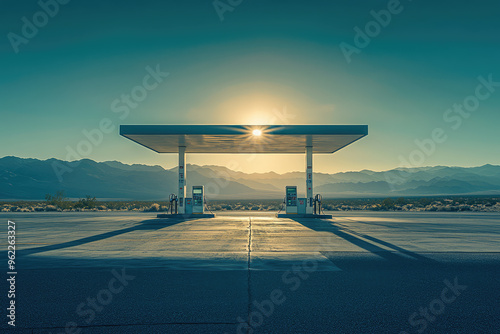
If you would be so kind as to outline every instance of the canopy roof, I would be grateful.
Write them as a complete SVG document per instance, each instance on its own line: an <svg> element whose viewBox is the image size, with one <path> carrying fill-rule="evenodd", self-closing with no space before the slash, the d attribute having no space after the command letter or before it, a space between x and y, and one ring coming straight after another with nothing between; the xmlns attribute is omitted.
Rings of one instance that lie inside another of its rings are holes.
<svg viewBox="0 0 500 334"><path fill-rule="evenodd" d="M313 146L313 153L327 154L335 152L368 134L368 125L362 125L120 125L120 134L125 137L159 153L178 153L180 146L186 146L186 153L225 153L236 154L241 153L304 154L306 146Z"/></svg>

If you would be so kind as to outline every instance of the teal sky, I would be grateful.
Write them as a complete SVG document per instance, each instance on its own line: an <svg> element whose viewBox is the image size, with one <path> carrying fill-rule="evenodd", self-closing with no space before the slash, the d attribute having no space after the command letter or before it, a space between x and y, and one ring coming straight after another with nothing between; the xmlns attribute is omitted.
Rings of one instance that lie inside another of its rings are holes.
<svg viewBox="0 0 500 334"><path fill-rule="evenodd" d="M315 170L325 172L368 169L385 170L401 166L401 157L417 161L422 166L435 165L477 166L488 163L500 165L500 3L496 1L401 1L399 13L391 15L391 22L377 34L347 62L340 46L344 42L354 46L355 27L365 30L365 25L374 19L370 11L386 10L390 1L293 1L243 0L239 5L224 13L222 22L211 1L72 1L59 7L59 11L15 52L9 32L22 37L23 16L30 20L42 9L36 1L3 0L0 24L0 89L1 137L0 156L13 155L22 157L63 159L86 138L82 131L97 129L102 119L109 119L116 128L81 157L99 161L116 160L126 163L160 164L165 167L176 166L176 155L158 155L118 135L118 126L125 124L368 124L370 130L367 137L335 154L315 156ZM189 163L225 165L247 172L304 170L304 156L264 156L188 155ZM170 74L127 114L113 111L112 103L142 84L148 66ZM480 92L489 95L472 108L467 117L445 111L455 104L474 101L479 75L499 83L489 91L483 87ZM441 128L447 139L435 145L435 151L420 154L414 140L428 140L435 128Z"/></svg>

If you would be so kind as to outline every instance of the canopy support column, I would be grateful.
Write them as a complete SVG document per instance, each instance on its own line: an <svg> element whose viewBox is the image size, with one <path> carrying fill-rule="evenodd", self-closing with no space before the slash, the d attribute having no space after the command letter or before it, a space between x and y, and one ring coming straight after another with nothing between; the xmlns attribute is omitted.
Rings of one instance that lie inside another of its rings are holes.
<svg viewBox="0 0 500 334"><path fill-rule="evenodd" d="M178 198L179 204L179 213L181 214L185 214L185 208L186 186L186 168L185 164L186 158L186 147L184 146L179 146L179 163L178 167L179 181Z"/></svg>
<svg viewBox="0 0 500 334"><path fill-rule="evenodd" d="M306 196L307 200L306 207L306 213L308 214L312 214L313 212L313 207L314 203L313 198L313 167L312 169L313 163L313 147L311 146L307 146L306 149L306 191L307 195Z"/></svg>

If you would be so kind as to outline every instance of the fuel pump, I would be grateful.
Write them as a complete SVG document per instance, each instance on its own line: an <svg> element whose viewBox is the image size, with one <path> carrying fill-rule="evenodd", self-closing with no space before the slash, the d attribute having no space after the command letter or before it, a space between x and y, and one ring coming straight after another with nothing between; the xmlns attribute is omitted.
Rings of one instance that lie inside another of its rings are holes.
<svg viewBox="0 0 500 334"><path fill-rule="evenodd" d="M286 205L286 195L283 199L283 200L279 208L278 214L279 213L284 209L285 209Z"/></svg>
<svg viewBox="0 0 500 334"><path fill-rule="evenodd" d="M207 200L205 196L204 197L204 206L205 210L211 213L212 215L213 213L210 208L209 202Z"/></svg>
<svg viewBox="0 0 500 334"><path fill-rule="evenodd" d="M192 212L193 214L197 214L204 213L205 206L204 201L204 186L193 186L192 191Z"/></svg>
<svg viewBox="0 0 500 334"><path fill-rule="evenodd" d="M169 207L170 214L177 214L178 212L178 199L177 195L173 194L170 194L169 197L170 206Z"/></svg>
<svg viewBox="0 0 500 334"><path fill-rule="evenodd" d="M318 194L314 195L314 197L311 193L311 198L297 198L297 186L286 186L286 193L283 202L282 206L276 214L276 217L281 218L310 218L331 219L333 215L324 214L322 206L322 195ZM280 213L284 207L286 213Z"/></svg>
<svg viewBox="0 0 500 334"><path fill-rule="evenodd" d="M186 219L193 218L211 218L216 217L214 213L210 211L209 207L204 195L204 186L192 186L192 197L184 197L182 198L175 194L171 194L168 198L169 202L167 213L161 213L157 214L157 218L175 218L179 216ZM184 199L184 204L181 208L181 200Z"/></svg>
<svg viewBox="0 0 500 334"><path fill-rule="evenodd" d="M314 200L314 214L321 214L322 210L322 195L318 194L316 194Z"/></svg>
<svg viewBox="0 0 500 334"><path fill-rule="evenodd" d="M285 201L286 214L296 214L298 213L297 206L297 187L295 186L286 186L286 203Z"/></svg>

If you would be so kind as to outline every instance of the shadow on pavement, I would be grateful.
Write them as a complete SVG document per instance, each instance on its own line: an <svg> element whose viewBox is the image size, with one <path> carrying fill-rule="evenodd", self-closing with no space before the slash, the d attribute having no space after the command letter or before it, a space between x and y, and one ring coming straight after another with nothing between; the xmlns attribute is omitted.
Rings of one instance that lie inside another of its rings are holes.
<svg viewBox="0 0 500 334"><path fill-rule="evenodd" d="M157 230L177 224L186 221L183 219L176 220L170 219L149 219L140 222L136 225L126 228L108 232L67 242L38 247L19 250L19 255L23 256L35 254L49 251L62 249L77 246L88 243L105 239L138 230Z"/></svg>
<svg viewBox="0 0 500 334"><path fill-rule="evenodd" d="M345 227L337 226L333 221L318 219L293 219L297 222L306 227L316 231L329 232L355 245L394 263L411 262L413 263L418 262L424 264L438 263L434 260L413 252L407 250L380 239L351 230ZM333 252L320 252L330 258ZM392 249L395 251L388 250L377 245L375 243ZM367 240L372 242L365 241ZM407 256L400 255L402 254Z"/></svg>

